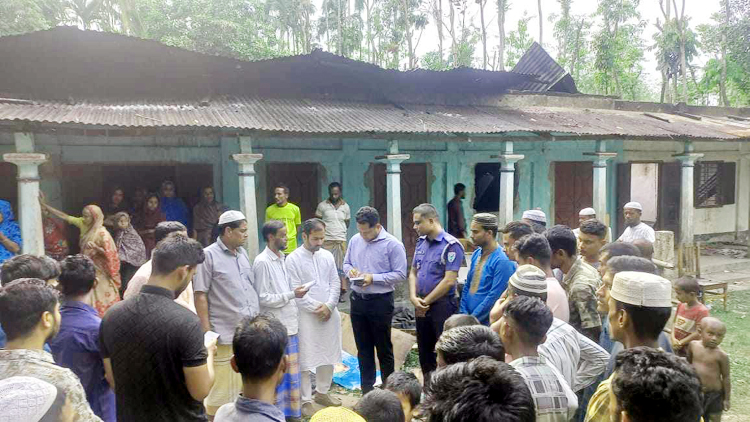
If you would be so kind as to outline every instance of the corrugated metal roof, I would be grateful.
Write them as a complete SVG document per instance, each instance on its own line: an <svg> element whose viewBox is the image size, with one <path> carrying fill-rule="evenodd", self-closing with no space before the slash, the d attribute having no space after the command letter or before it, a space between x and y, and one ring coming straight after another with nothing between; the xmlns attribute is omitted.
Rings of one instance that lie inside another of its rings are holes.
<svg viewBox="0 0 750 422"><path fill-rule="evenodd" d="M545 92L549 91L565 78L563 86L556 87L557 92L578 93L574 80L568 74L544 49L540 44L535 41L519 60L511 72L518 73L536 75L539 79L536 81L530 81L522 84L515 89L523 91Z"/></svg>
<svg viewBox="0 0 750 422"><path fill-rule="evenodd" d="M668 120L664 121L632 111L546 107L493 107L378 104L323 100L300 100L257 98L225 98L211 101L207 106L200 106L196 103L92 103L70 104L50 102L21 103L0 101L0 122L25 122L141 128L171 127L178 128L219 128L256 130L272 132L327 133L436 133L497 134L510 132L565 133L577 135L604 135L640 138L674 138L731 139L750 138L750 123L705 117L699 121L676 115L652 113Z"/></svg>

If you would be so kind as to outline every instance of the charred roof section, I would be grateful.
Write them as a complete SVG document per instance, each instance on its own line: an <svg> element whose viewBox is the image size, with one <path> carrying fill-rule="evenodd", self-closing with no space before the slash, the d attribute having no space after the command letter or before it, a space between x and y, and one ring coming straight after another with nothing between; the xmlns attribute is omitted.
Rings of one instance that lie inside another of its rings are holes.
<svg viewBox="0 0 750 422"><path fill-rule="evenodd" d="M517 89L522 91L572 93L573 94L578 93L575 82L570 74L561 66L545 51L543 47L535 41L526 53L521 58L511 72L525 74L531 74L537 76L537 80L524 83Z"/></svg>
<svg viewBox="0 0 750 422"><path fill-rule="evenodd" d="M474 97L485 97L515 90L535 80L535 76L509 72L498 72L464 68L440 72L425 70L403 71L391 70L317 50L309 54L250 62L226 57L208 55L165 45L161 43L117 34L82 30L70 27L58 27L48 30L0 38L0 96L36 100L63 100L74 102L85 100L192 100L232 95L277 98L315 98L384 103L415 103L453 104L469 102Z"/></svg>

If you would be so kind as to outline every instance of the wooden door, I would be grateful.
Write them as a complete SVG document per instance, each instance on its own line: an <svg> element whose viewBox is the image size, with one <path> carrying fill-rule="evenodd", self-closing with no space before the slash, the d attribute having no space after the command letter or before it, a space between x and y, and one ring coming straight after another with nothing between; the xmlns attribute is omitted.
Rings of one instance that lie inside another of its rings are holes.
<svg viewBox="0 0 750 422"><path fill-rule="evenodd" d="M592 206L593 200L593 169L592 162L588 161L581 162L555 162L555 224L563 224L573 228L578 227L578 216L581 209Z"/></svg>
<svg viewBox="0 0 750 422"><path fill-rule="evenodd" d="M671 163L660 163L659 168L658 203L657 218L655 226L655 230L662 230L673 231L675 238L675 243L679 243L680 227L681 179L681 163L677 162Z"/></svg>
<svg viewBox="0 0 750 422"><path fill-rule="evenodd" d="M619 238L625 228L623 208L626 203L630 202L631 194L631 163L619 163L617 166L617 199L616 216L617 228L616 233L613 233L613 241Z"/></svg>
<svg viewBox="0 0 750 422"><path fill-rule="evenodd" d="M296 204L300 209L302 220L313 218L318 204L321 198L319 190L320 186L319 167L318 163L269 163L267 166L267 188L269 203L265 205L273 204L274 192L274 187L280 184L286 185L289 189L289 202ZM265 214L265 208L257 210Z"/></svg>
<svg viewBox="0 0 750 422"><path fill-rule="evenodd" d="M407 253L407 257L410 261L413 256L418 236L413 229L412 210L418 205L429 201L428 186L428 163L409 163L401 165L401 205L402 237ZM384 164L374 164L372 168L372 195L371 202L378 211L381 217L381 224L386 227L388 219L387 210L386 169Z"/></svg>

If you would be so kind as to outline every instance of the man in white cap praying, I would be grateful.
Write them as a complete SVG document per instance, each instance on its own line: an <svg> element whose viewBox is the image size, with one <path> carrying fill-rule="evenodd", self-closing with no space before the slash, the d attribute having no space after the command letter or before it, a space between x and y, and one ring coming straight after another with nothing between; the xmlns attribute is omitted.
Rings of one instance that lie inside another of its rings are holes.
<svg viewBox="0 0 750 422"><path fill-rule="evenodd" d="M637 347L659 348L658 339L671 314L672 306L671 300L672 294L672 285L669 281L657 275L647 273L626 271L615 274L609 296L608 311L611 338L624 344L625 349L631 349ZM585 418L585 422L610 422L609 410L612 375L607 380L603 381L590 401Z"/></svg>
<svg viewBox="0 0 750 422"><path fill-rule="evenodd" d="M246 251L242 246L248 237L248 230L246 218L240 211L229 210L220 215L218 223L219 236L214 243L204 249L205 261L198 266L193 282L196 310L205 332L212 331L219 334L217 351L214 361L215 382L205 402L207 413L212 416L223 405L234 401L242 387L241 375L231 370L230 361L233 354L232 344L235 328L243 318L255 316L259 311L258 297L253 285L253 270Z"/></svg>
<svg viewBox="0 0 750 422"><path fill-rule="evenodd" d="M655 243L655 232L648 224L641 222L641 217L643 209L641 204L637 202L628 202L623 208L625 224L626 228L617 241L631 243L638 239L645 239L652 243Z"/></svg>
<svg viewBox="0 0 750 422"><path fill-rule="evenodd" d="M545 213L539 209L525 210L522 215L522 221L530 224L536 233L543 233L546 229L547 219Z"/></svg>

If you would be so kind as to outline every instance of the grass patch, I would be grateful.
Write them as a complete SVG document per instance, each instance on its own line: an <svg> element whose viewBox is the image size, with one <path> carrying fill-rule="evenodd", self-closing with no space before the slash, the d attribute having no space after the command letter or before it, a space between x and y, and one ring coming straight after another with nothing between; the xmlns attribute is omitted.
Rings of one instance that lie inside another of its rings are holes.
<svg viewBox="0 0 750 422"><path fill-rule="evenodd" d="M727 333L723 342L720 347L730 355L730 373L732 384L731 410L725 414L727 420L745 421L750 420L750 319L748 315L750 311L750 291L738 291L729 293L728 310L724 311L720 302L715 300L712 304L711 315L720 319L727 325Z"/></svg>

